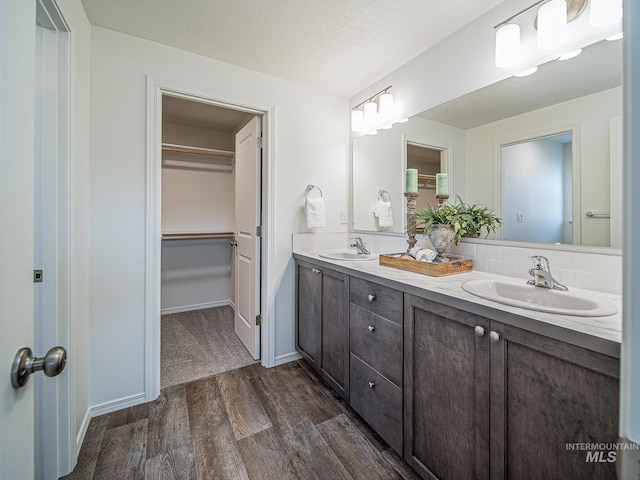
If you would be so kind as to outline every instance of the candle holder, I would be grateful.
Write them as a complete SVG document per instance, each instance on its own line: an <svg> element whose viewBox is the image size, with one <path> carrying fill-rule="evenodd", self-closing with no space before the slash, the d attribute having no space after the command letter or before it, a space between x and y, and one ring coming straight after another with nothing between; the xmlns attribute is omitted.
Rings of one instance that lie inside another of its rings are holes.
<svg viewBox="0 0 640 480"><path fill-rule="evenodd" d="M439 209L443 207L448 203L449 195L447 194L437 194L435 196L438 202L438 206L437 208Z"/></svg>
<svg viewBox="0 0 640 480"><path fill-rule="evenodd" d="M409 253L410 251L415 245L417 241L415 237L416 237L416 230L415 225L412 224L412 220L415 213L416 207L416 200L419 195L419 192L405 192L404 195L407 200L407 211L406 215L407 221L407 230L408 240L407 238L408 247L406 252Z"/></svg>

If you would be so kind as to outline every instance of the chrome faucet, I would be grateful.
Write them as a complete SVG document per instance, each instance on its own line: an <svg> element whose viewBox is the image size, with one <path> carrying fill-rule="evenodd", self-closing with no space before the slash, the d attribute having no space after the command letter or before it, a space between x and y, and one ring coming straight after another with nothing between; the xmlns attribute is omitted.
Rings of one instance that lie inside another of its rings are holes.
<svg viewBox="0 0 640 480"><path fill-rule="evenodd" d="M561 284L554 279L550 271L549 261L546 257L538 255L528 257L534 262L535 267L529 270L529 274L533 276L533 279L528 281L527 284L539 287L552 289L562 291L568 291L567 287Z"/></svg>
<svg viewBox="0 0 640 480"><path fill-rule="evenodd" d="M365 245L361 237L356 237L353 239L354 243L350 246L356 248L358 254L369 254L371 253L367 250Z"/></svg>

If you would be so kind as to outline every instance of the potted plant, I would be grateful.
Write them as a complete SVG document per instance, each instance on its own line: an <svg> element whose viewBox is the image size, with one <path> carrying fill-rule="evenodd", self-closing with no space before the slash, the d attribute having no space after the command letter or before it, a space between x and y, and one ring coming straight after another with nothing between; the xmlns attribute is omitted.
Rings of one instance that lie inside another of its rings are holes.
<svg viewBox="0 0 640 480"><path fill-rule="evenodd" d="M429 206L425 209L416 212L411 220L410 225L416 232L428 236L438 255L434 261L438 262L447 261L442 253L452 242L457 246L463 236L472 237L479 237L485 231L487 236L502 226L502 219L496 215L493 211L485 206L476 204L472 205L465 203L457 195L457 203L453 205L449 204L436 208Z"/></svg>

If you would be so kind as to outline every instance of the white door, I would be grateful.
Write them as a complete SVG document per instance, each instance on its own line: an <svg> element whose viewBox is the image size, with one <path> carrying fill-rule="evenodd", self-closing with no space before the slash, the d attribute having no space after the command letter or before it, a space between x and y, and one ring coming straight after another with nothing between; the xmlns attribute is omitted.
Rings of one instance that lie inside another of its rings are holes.
<svg viewBox="0 0 640 480"><path fill-rule="evenodd" d="M237 243L235 259L235 332L255 360L260 358L260 328L257 324L257 319L260 312L260 260L261 240L256 230L261 224L261 149L258 144L261 133L261 119L256 116L236 134L235 167L235 238Z"/></svg>
<svg viewBox="0 0 640 480"><path fill-rule="evenodd" d="M14 356L20 347L32 346L34 340L33 317L33 270L34 188L33 175L34 167L35 11L35 2L1 1L0 6L0 385L0 479L34 479L34 388L32 381L20 390L12 389L9 374Z"/></svg>
<svg viewBox="0 0 640 480"><path fill-rule="evenodd" d="M60 300L68 290L57 292L61 277L69 278L65 263L58 254L70 245L66 236L68 204L59 198L68 197L68 170L60 170L59 153L66 150L67 128L58 128L60 120L66 118L68 103L58 104L62 84L68 86L68 77L58 66L69 44L58 42L58 28L40 2L28 2L1 2L0 15L0 174L0 378L0 478L56 478L70 469L68 417L58 415L68 403L68 378L60 382L60 377L43 382L43 373L39 373L20 388L13 388L10 373L16 353L24 347L31 348L33 356L42 357L69 323L57 323L58 316L68 305ZM48 287L34 283L34 269L46 264L49 270ZM59 15L54 18L61 25L65 24ZM60 466L59 461L64 455L68 458ZM51 233L57 239L50 244Z"/></svg>

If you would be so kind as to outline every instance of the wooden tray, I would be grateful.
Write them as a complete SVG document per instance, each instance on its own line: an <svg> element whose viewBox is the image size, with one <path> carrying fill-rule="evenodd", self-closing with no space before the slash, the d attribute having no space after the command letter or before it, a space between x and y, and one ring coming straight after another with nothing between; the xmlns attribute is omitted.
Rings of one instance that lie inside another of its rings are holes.
<svg viewBox="0 0 640 480"><path fill-rule="evenodd" d="M379 264L382 265L405 270L432 276L444 276L473 271L473 259L455 255L446 255L451 261L443 263L434 263L419 261L412 259L407 259L399 258L406 253L397 253L393 254L379 254Z"/></svg>

